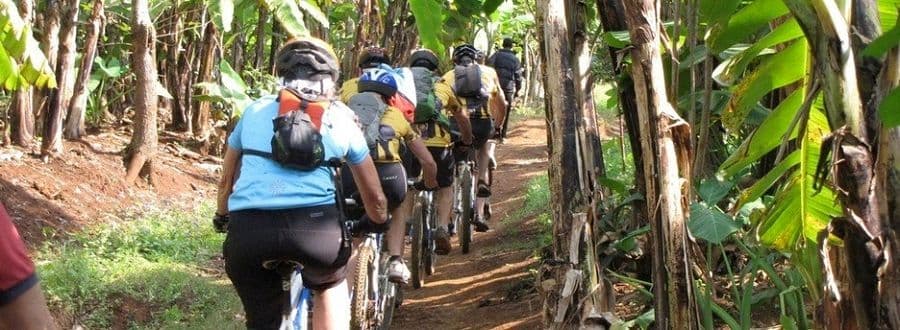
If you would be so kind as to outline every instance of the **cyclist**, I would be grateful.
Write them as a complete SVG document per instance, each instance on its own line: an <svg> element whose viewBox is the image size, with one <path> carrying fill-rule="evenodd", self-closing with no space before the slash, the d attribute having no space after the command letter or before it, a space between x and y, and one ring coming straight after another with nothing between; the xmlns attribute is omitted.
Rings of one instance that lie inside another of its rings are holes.
<svg viewBox="0 0 900 330"><path fill-rule="evenodd" d="M477 164L487 164L489 160L485 144L496 129L494 119L501 123L505 113L505 101L504 96L497 83L496 75L490 69L480 65L476 62L478 50L467 43L454 48L452 59L456 67L445 74L435 88L436 95L448 111L469 118L466 120L451 122L451 131L459 131L463 138L456 144L460 150L473 148L477 156L476 160ZM478 184L478 192L480 196L490 196L490 188L487 184L487 166L478 166L477 172ZM449 246L449 232L444 231L446 223L441 223L435 234L436 247ZM476 209L476 218L473 222L476 231L483 232L488 230L489 226L483 219L483 210ZM449 252L449 249L436 249L440 252ZM462 155L456 155L458 161ZM466 140L468 133L471 140Z"/></svg>
<svg viewBox="0 0 900 330"><path fill-rule="evenodd" d="M505 95L508 104L506 109L508 115L513 110L514 99L518 97L523 82L521 62L512 49L514 41L510 38L504 38L502 42L502 49L492 55L487 61L488 66L493 67L497 72L501 86ZM499 135L499 140L502 142L506 138L508 126L508 116L503 121Z"/></svg>
<svg viewBox="0 0 900 330"><path fill-rule="evenodd" d="M377 173L363 136L356 127L353 114L343 103L334 100L334 87L339 75L338 61L330 45L318 39L301 38L288 41L278 52L276 58L276 73L283 88L277 96L265 96L248 106L229 138L219 189L218 205L214 224L223 224L228 216L227 229L228 233L223 248L227 272L243 304L248 328L276 329L281 321L281 304L285 298L280 274L262 267L263 261L283 259L295 260L303 264L302 275L304 285L315 291L313 321L316 328L346 328L349 321L349 300L345 278L345 265L350 252L350 244L342 222L343 217L336 206L335 187L331 170L322 164L328 160L341 157L348 163L353 177L359 184L361 197L365 201L366 211L361 226L363 230L377 228L388 220L385 198L381 191ZM306 118L285 126L274 124L284 116L282 106L298 105L295 111L285 113ZM286 163L279 157L266 155L263 151L271 150L270 154L283 152L289 147L292 162ZM285 128L292 130L294 140L277 139Z"/></svg>
<svg viewBox="0 0 900 330"><path fill-rule="evenodd" d="M25 246L4 207L0 203L0 266L0 319L0 329L55 329L56 326L46 304L32 261L27 255Z"/></svg>
<svg viewBox="0 0 900 330"><path fill-rule="evenodd" d="M404 114L396 107L388 105L388 101L398 93L398 76L395 70L381 63L379 67L367 69L357 81L357 85L355 89L359 92L374 92L380 99L376 105L386 107L378 125L378 142L369 145L371 155L375 162L383 191L387 199L389 212L395 220L388 230L386 238L386 245L389 255L388 278L391 282L405 284L409 282L410 272L402 258L403 239L405 234L405 222L409 211L400 207L406 196L407 188L407 175L402 162L401 146L405 146L411 153L423 166L423 178L425 186L429 188L436 187L436 165L425 145ZM348 96L343 101L355 106L354 111L364 111L359 107L367 102L353 101L357 96L342 92L342 96ZM345 180L345 191L351 192L355 190L353 183Z"/></svg>
<svg viewBox="0 0 900 330"><path fill-rule="evenodd" d="M355 76L356 77L346 80L342 85L340 91L340 98L345 102L351 97L359 92L358 87L358 82L361 75L367 71L377 68L380 64L391 65L391 61L384 48L371 46L364 49L360 54L357 60L358 66L358 71Z"/></svg>
<svg viewBox="0 0 900 330"><path fill-rule="evenodd" d="M443 104L438 95L438 89L442 89L445 97L452 95L452 89L448 84L431 80L435 101L435 113L419 110L416 114L417 128L425 139L425 143L437 165L437 180L439 189L434 194L435 211L439 226L436 230L435 252L444 255L451 251L450 237L447 227L451 220L453 191L451 187L454 179L453 175L455 160L451 147L453 139L450 130L450 122L445 116ZM409 59L410 66L414 73L418 73L428 79L432 75L436 75L440 64L439 59L434 53L426 49L420 49L412 53ZM456 126L460 128L459 122L469 126L469 120L459 108L455 106L453 113L454 118L457 122ZM410 171L414 174L418 172L418 164L413 163L409 165ZM407 202L412 206L413 201L409 197ZM468 144L472 144L470 136ZM425 100L431 96L424 96Z"/></svg>

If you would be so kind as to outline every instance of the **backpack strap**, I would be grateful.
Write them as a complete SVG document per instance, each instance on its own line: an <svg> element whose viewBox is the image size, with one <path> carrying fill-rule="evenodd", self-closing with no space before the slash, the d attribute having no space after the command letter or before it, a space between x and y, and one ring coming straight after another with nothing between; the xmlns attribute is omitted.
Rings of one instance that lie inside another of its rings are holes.
<svg viewBox="0 0 900 330"><path fill-rule="evenodd" d="M266 152L258 150L252 149L242 149L242 154L246 155L250 155L257 156L270 159L273 159L273 154L270 152Z"/></svg>

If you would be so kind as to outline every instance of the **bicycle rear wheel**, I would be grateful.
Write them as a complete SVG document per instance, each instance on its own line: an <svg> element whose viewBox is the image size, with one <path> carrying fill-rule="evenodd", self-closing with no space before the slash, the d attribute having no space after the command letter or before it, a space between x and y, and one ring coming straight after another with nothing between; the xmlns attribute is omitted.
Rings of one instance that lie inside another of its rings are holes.
<svg viewBox="0 0 900 330"><path fill-rule="evenodd" d="M436 257L435 248L433 237L433 232L437 227L436 211L432 195L425 199L423 206L426 216L423 220L423 224L427 224L427 226L423 226L424 239L422 245L424 249L423 254L423 265L426 275L433 275L435 270L435 261Z"/></svg>
<svg viewBox="0 0 900 330"><path fill-rule="evenodd" d="M472 236L472 226L474 214L474 187L471 167L467 167L462 171L460 178L461 200L461 209L462 207L460 228L458 228L462 253L465 254L469 253Z"/></svg>
<svg viewBox="0 0 900 330"><path fill-rule="evenodd" d="M356 273L351 283L353 291L351 298L351 329L358 330L369 329L371 324L369 316L369 307L370 303L369 288L370 278L369 280L370 267L374 262L374 252L368 244L361 244L358 251Z"/></svg>
<svg viewBox="0 0 900 330"><path fill-rule="evenodd" d="M424 247L425 240L424 227L424 221L426 213L421 201L416 201L414 205L413 210L410 216L411 232L411 245L412 245L410 261L410 267L412 286L417 289L424 285L425 269L424 255L427 251Z"/></svg>

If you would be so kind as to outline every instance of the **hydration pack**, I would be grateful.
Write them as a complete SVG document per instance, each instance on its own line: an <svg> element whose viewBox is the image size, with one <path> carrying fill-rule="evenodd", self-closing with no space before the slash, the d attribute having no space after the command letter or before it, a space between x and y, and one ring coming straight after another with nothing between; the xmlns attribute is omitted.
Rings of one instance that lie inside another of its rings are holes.
<svg viewBox="0 0 900 330"><path fill-rule="evenodd" d="M467 107L470 111L478 109L487 105L488 96L482 82L480 66L474 63L466 65L456 65L454 69L454 91L457 96L465 99Z"/></svg>
<svg viewBox="0 0 900 330"><path fill-rule="evenodd" d="M246 154L255 155L272 159L286 167L306 171L312 170L324 165L325 152L320 130L325 109L322 103L309 101L300 97L298 93L286 88L280 91L278 99L279 105L278 115L273 119L273 136L271 140L271 152L266 152L250 149L242 150Z"/></svg>
<svg viewBox="0 0 900 330"><path fill-rule="evenodd" d="M435 95L434 88L434 84L437 79L431 70L421 67L411 67L414 78L417 101L414 123L421 124L433 121L445 128L449 130L449 119L441 112L442 106L440 99Z"/></svg>
<svg viewBox="0 0 900 330"><path fill-rule="evenodd" d="M367 143L370 149L375 148L381 139L381 133L380 131L381 121L388 107L382 95L374 92L361 92L354 95L348 100L347 105L357 116Z"/></svg>

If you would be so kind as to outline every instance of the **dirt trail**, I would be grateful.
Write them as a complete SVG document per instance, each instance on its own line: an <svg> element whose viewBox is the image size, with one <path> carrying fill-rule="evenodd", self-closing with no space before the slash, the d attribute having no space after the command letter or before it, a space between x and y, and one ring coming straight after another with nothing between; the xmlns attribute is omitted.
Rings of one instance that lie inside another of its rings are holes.
<svg viewBox="0 0 900 330"><path fill-rule="evenodd" d="M471 253L462 255L455 237L451 255L439 258L435 274L427 278L425 286L417 291L408 286L405 292L405 302L398 311L392 329L488 329L539 328L541 323L540 312L541 302L534 290L534 275L528 271L536 265L530 241L537 239L537 225L532 219L508 221L507 216L522 206L524 200L526 185L531 177L545 173L547 160L545 123L542 119L521 121L515 125L504 145L499 145L497 149L498 167L495 172L492 202L494 213L491 232L475 234Z"/></svg>

